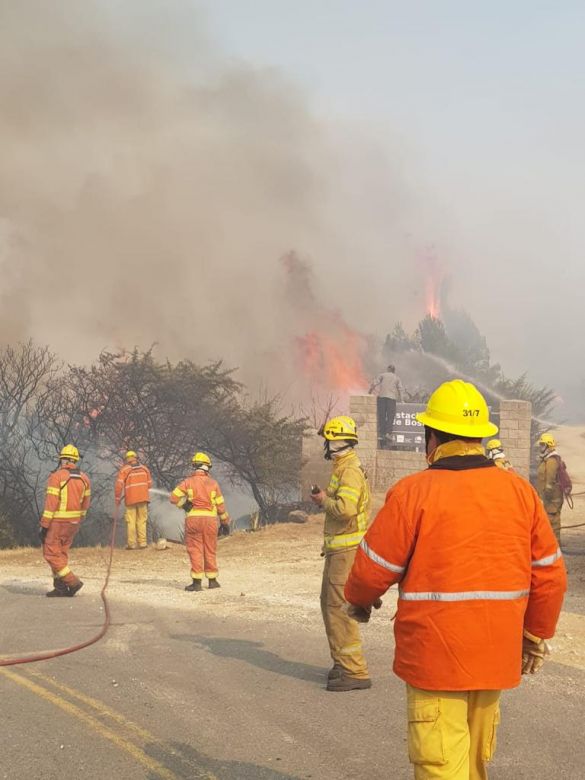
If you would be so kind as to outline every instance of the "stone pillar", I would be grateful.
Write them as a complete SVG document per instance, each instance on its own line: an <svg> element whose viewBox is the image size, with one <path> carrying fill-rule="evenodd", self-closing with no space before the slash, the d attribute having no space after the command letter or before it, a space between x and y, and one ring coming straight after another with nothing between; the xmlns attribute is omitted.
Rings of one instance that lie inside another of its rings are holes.
<svg viewBox="0 0 585 780"><path fill-rule="evenodd" d="M377 401L374 395L350 396L350 416L356 421L358 432L359 443L357 451L364 467L368 473L370 483L375 485L376 477L376 461L378 440L377 425Z"/></svg>
<svg viewBox="0 0 585 780"><path fill-rule="evenodd" d="M500 430L498 436L508 457L514 468L519 474L528 479L530 471L531 449L531 442L530 438L532 414L532 406L530 402L519 400L503 400L500 404Z"/></svg>

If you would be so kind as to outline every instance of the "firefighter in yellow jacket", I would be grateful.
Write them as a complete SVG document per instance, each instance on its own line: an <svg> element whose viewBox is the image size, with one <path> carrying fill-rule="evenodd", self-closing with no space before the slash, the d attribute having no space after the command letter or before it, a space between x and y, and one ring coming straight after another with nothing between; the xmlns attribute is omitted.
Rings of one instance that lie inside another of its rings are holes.
<svg viewBox="0 0 585 780"><path fill-rule="evenodd" d="M508 471L515 471L511 463L508 459L502 445L501 441L498 439L492 439L487 442L486 449L486 455L488 459L493 461L498 468Z"/></svg>
<svg viewBox="0 0 585 780"><path fill-rule="evenodd" d="M543 433L539 439L540 461L538 467L536 489L543 503L556 537L560 545L561 529L561 510L563 503L563 492L559 480L559 458L556 448L556 441L550 433Z"/></svg>
<svg viewBox="0 0 585 780"><path fill-rule="evenodd" d="M333 472L327 490L314 491L310 498L325 510L324 544L323 551L325 558L321 595L321 608L333 664L328 676L327 691L345 691L370 688L371 682L363 652L358 623L347 615L343 589L354 560L357 548L367 530L370 499L369 489L366 475L354 448L358 442L356 423L351 417L341 416L330 419L319 432L325 440L324 447L325 458L334 462Z"/></svg>

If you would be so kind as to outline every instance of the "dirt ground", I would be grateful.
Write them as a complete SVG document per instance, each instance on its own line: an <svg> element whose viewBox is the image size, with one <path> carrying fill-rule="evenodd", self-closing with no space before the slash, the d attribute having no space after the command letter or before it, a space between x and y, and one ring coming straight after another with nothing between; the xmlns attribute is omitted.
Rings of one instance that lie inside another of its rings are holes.
<svg viewBox="0 0 585 780"><path fill-rule="evenodd" d="M254 621L286 621L313 631L320 623L319 599L320 581L323 562L320 556L323 516L314 516L305 524L281 524L252 533L240 532L219 540L220 590L199 594L184 593L184 587L190 580L190 569L184 546L174 544L162 552L152 548L142 551L116 550L109 592L112 601L141 602L170 609L188 606L195 613L206 612L227 618L232 615ZM574 668L585 669L585 528L564 532L563 543L570 581L569 590L557 635L552 643L555 661ZM1 552L0 584L42 592L50 582L40 548ZM97 593L102 585L108 553L106 548L73 548L70 563L86 583L83 594ZM384 606L367 627L368 641L392 643L390 619L396 607L397 593L394 587L384 598ZM585 522L585 497L577 499L574 513L565 511L564 523Z"/></svg>

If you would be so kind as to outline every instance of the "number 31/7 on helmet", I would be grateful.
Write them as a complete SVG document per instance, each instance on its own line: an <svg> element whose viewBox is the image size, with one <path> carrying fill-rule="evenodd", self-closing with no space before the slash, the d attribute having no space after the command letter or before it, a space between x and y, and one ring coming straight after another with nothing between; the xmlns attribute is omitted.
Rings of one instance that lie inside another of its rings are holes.
<svg viewBox="0 0 585 780"><path fill-rule="evenodd" d="M497 426L489 420L489 410L485 399L478 389L472 384L461 380L452 380L442 384L430 396L425 412L416 414L417 421L432 429L457 436L479 439L494 436L498 431Z"/></svg>

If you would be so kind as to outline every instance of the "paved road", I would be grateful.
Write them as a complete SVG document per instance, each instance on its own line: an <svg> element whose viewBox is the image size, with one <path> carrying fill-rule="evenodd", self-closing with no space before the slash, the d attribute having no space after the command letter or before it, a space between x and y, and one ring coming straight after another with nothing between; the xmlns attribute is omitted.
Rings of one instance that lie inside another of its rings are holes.
<svg viewBox="0 0 585 780"><path fill-rule="evenodd" d="M370 667L376 685L369 691L333 695L322 688L327 661L324 638L314 626L197 616L188 610L165 610L114 603L114 624L108 637L94 648L45 663L0 670L2 725L0 732L0 777L9 780L60 780L64 777L145 779L205 778L209 780L266 780L289 779L342 780L353 778L405 780L412 776L406 759L403 686L390 672L388 642L367 642ZM532 780L549 777L577 780L585 776L585 744L583 740L585 672L549 663L545 673L505 696L497 757L490 773L490 780ZM48 601L32 590L12 585L0 588L0 655L32 649L58 647L93 633L100 620L99 601L91 595L70 600Z"/></svg>

